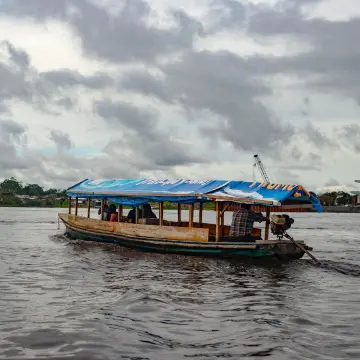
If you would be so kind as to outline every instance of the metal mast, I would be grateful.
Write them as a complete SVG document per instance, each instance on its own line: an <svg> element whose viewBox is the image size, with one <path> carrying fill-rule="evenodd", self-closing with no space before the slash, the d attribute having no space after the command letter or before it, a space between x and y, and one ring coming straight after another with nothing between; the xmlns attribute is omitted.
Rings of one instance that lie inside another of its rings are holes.
<svg viewBox="0 0 360 360"><path fill-rule="evenodd" d="M269 178L261 161L259 156L256 153L254 156L254 167L258 167L261 174L265 183L269 184L270 182Z"/></svg>

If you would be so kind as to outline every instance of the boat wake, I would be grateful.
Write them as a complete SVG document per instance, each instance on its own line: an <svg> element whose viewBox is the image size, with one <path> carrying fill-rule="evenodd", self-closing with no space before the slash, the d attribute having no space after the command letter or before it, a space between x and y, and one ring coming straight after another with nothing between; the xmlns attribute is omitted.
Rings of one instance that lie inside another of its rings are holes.
<svg viewBox="0 0 360 360"><path fill-rule="evenodd" d="M321 264L317 264L315 263L310 259L304 259L303 261L312 266L322 268L326 270L334 271L342 274L356 277L360 277L360 265L356 265L351 263L342 262L329 260L321 260Z"/></svg>
<svg viewBox="0 0 360 360"><path fill-rule="evenodd" d="M0 224L8 225L19 224L54 224L58 222L56 221L51 221L33 220L0 220Z"/></svg>

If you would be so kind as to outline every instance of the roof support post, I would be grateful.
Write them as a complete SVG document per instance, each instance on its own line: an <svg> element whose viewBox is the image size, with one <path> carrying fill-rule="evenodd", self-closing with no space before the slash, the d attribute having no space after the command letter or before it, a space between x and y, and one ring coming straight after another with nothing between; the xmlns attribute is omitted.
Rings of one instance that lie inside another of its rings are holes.
<svg viewBox="0 0 360 360"><path fill-rule="evenodd" d="M135 224L138 224L139 216L139 206L136 206L135 209Z"/></svg>
<svg viewBox="0 0 360 360"><path fill-rule="evenodd" d="M104 216L104 209L105 201L103 198L101 201L101 220L103 220Z"/></svg>
<svg viewBox="0 0 360 360"><path fill-rule="evenodd" d="M71 214L72 197L70 195L68 198L68 213Z"/></svg>
<svg viewBox="0 0 360 360"><path fill-rule="evenodd" d="M200 200L199 207L199 225L200 229L202 227L203 219L203 204Z"/></svg>
<svg viewBox="0 0 360 360"><path fill-rule="evenodd" d="M159 222L160 226L163 226L163 214L164 210L163 212L164 208L163 207L164 203L162 202L160 202L159 205Z"/></svg>
<svg viewBox="0 0 360 360"><path fill-rule="evenodd" d="M266 210L266 218L267 222L266 220L265 231L265 240L269 240L269 231L270 221L269 223L270 219L270 211L271 211L270 207L267 207Z"/></svg>
<svg viewBox="0 0 360 360"><path fill-rule="evenodd" d="M226 208L224 205L223 201L220 205L220 226L221 224L220 229L220 235L223 236L224 236L224 217L225 211L224 213L224 208Z"/></svg>
<svg viewBox="0 0 360 360"><path fill-rule="evenodd" d="M181 221L182 223L181 217L182 213L181 215L181 203L179 203L177 204L178 218L178 226L182 227L181 226Z"/></svg>
<svg viewBox="0 0 360 360"><path fill-rule="evenodd" d="M75 206L75 216L78 216L78 197L76 197Z"/></svg>
<svg viewBox="0 0 360 360"><path fill-rule="evenodd" d="M216 214L216 242L219 242L220 238L220 206L219 201L217 201L215 202Z"/></svg>
<svg viewBox="0 0 360 360"><path fill-rule="evenodd" d="M194 204L190 204L189 207L189 228L193 228L194 226Z"/></svg>
<svg viewBox="0 0 360 360"><path fill-rule="evenodd" d="M89 218L90 218L91 204L91 199L89 196L88 201L87 216Z"/></svg>
<svg viewBox="0 0 360 360"><path fill-rule="evenodd" d="M120 222L120 219L123 215L123 205L119 204L118 211L118 222Z"/></svg>

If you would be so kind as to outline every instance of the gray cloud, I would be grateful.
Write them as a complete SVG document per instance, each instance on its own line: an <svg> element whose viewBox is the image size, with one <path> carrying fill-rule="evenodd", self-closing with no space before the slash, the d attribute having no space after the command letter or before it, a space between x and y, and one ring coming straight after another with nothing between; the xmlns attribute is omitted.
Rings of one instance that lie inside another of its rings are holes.
<svg viewBox="0 0 360 360"><path fill-rule="evenodd" d="M104 7L99 6L92 2L84 0L71 1L67 0L54 0L50 1L34 0L28 0L24 3L20 0L2 0L0 7L0 12L17 17L21 16L25 17L31 16L40 21L45 21L49 19L57 19L67 22L81 39L83 48L88 55L106 59L115 62L141 61L152 62L159 56L191 48L194 36L202 33L202 25L182 10L173 10L172 15L175 25L169 29L163 29L148 25L151 14L151 7L144 0L127 0L122 3L122 8L119 12L110 14Z"/></svg>
<svg viewBox="0 0 360 360"><path fill-rule="evenodd" d="M145 70L141 72L137 71L128 72L123 75L118 87L120 90L124 89L144 94L144 95L156 97L166 102L170 103L174 102L171 96L168 92L166 81L162 77L153 75L149 72Z"/></svg>
<svg viewBox="0 0 360 360"><path fill-rule="evenodd" d="M21 146L25 140L25 127L22 125L12 120L0 120L0 153L2 154L0 157L0 174L12 170L24 169L28 167L28 165L21 156L18 155L17 150L17 146Z"/></svg>
<svg viewBox="0 0 360 360"><path fill-rule="evenodd" d="M173 27L161 29L148 24L153 12L148 3L140 0L124 1L121 10L110 13L108 9L89 1L51 0L3 0L0 4L0 14L18 18L32 18L43 23L52 19L68 24L80 41L84 55L119 64L145 64L158 71L159 76L149 71L121 73L121 82L104 73L85 76L78 72L64 69L39 73L32 65L28 54L7 41L0 45L7 50L7 61L0 60L0 111L7 111L11 100L20 100L44 111L53 113L57 110L71 109L77 105L77 93L72 91L78 87L96 91L117 85L119 90L132 91L158 99L167 104L181 107L185 114L193 114L186 119L202 141L209 140L212 146L227 142L240 151L262 151L273 154L289 148L286 156L294 163L280 167L280 174L298 181L297 175L288 170L319 170L322 164L320 154L291 145L298 135L319 149L333 148L336 144L311 123L299 130L302 125L286 123L276 117L262 102L263 96L273 96L271 82L265 82L266 76L280 74L297 75L309 85L321 92L339 92L360 101L360 73L358 67L358 51L352 38L360 29L360 19L332 22L322 19L306 18L300 7L321 2L316 0L296 0L280 1L281 9L269 6L240 3L234 0L215 0L203 24L182 10L172 10ZM11 154L0 161L1 174L9 174L11 163L15 164L13 170L22 169L22 174L32 179L66 182L74 182L86 177L137 177L140 170L170 170L173 166L205 162L203 156L194 156L189 147L176 140L158 121L158 112L137 107L131 103L103 100L95 103L95 112L112 133L111 141L105 146L103 155L89 158L73 156L65 151L73 145L68 134L53 132L50 136L59 149L58 153L50 156L27 153L21 157L17 148L27 132L19 127L17 136L15 124L3 124L0 130L0 152ZM228 51L196 51L193 47L194 37L212 34L223 29L247 31L249 35L261 40L275 39L279 36L307 42L312 48L301 55L274 56L259 55L243 58ZM337 134L340 142L360 153L359 127L354 124L340 129ZM309 97L305 97L302 114L310 118L311 112ZM164 55L176 55L164 61ZM117 131L124 136L115 136Z"/></svg>
<svg viewBox="0 0 360 360"><path fill-rule="evenodd" d="M73 144L70 138L69 134L67 134L57 130L52 130L50 133L50 138L55 144L59 153L72 149Z"/></svg>
<svg viewBox="0 0 360 360"><path fill-rule="evenodd" d="M330 179L326 182L324 186L338 186L340 185L338 181L332 178Z"/></svg>
<svg viewBox="0 0 360 360"><path fill-rule="evenodd" d="M14 47L9 41L2 41L0 47L8 56L0 60L0 112L4 112L8 111L8 102L15 99L32 105L45 112L56 114L56 109L61 108L70 109L75 106L78 96L74 93L69 93L69 90L81 87L91 90L100 90L110 86L114 83L113 79L108 75L104 73L96 73L92 75L85 76L75 71L67 70L62 70L43 72L40 73L31 66L29 55L24 50Z"/></svg>
<svg viewBox="0 0 360 360"><path fill-rule="evenodd" d="M316 88L322 92L326 91L336 93L341 92L346 96L352 97L355 101L360 102L360 71L358 65L359 54L357 48L354 44L354 34L360 33L360 17L354 18L347 21L330 21L323 18L307 18L294 1L292 6L284 7L284 11L277 11L273 8L269 7L260 8L251 18L249 25L249 34L266 38L277 36L284 36L291 37L294 41L299 40L305 41L310 45L311 49L303 53L285 57L261 58L257 59L258 68L265 73L274 74L274 73L295 74L307 79L307 85Z"/></svg>
<svg viewBox="0 0 360 360"><path fill-rule="evenodd" d="M60 151L55 154L47 155L29 150L26 146L26 141L27 129L21 124L13 120L0 120L0 155L0 179L13 176L26 182L35 183L51 186L56 186L64 188L87 177L100 178L139 177L139 169L128 163L121 161L114 161L114 154L107 154L89 157L79 157ZM65 150L70 148L72 144L67 134L57 131L52 131L50 136L60 150Z"/></svg>
<svg viewBox="0 0 360 360"><path fill-rule="evenodd" d="M177 102L189 109L209 111L222 120L218 127L208 123L200 124L206 134L214 138L219 137L231 142L236 149L247 150L275 148L279 144L287 143L295 132L291 125L282 124L257 98L261 96L271 94L271 90L260 81L253 77L254 73L246 60L226 51L221 51L213 53L207 51L197 52L190 51L178 61L161 67L165 80L151 76L148 72L128 74L122 84L125 89L141 91L142 83L147 83L146 92L168 102ZM172 101L168 101L171 96Z"/></svg>
<svg viewBox="0 0 360 360"><path fill-rule="evenodd" d="M115 102L104 100L106 101L99 101L95 103L95 110L99 116L106 120L111 126L118 127L123 127L127 131L131 131L136 135L143 137L141 138L152 140L157 138L156 125L156 114L152 111L140 109L133 105L123 102Z"/></svg>
<svg viewBox="0 0 360 360"><path fill-rule="evenodd" d="M109 125L113 129L117 128L122 130L124 134L121 139L112 141L104 149L106 153L111 154L120 152L122 159L130 163L135 164L138 168L150 170L179 165L184 165L192 163L205 162L204 158L194 155L190 153L188 147L171 138L171 134L161 129L158 123L155 112L148 110L139 109L129 103L105 101L95 103L95 110ZM125 154L122 149L126 149Z"/></svg>
<svg viewBox="0 0 360 360"><path fill-rule="evenodd" d="M3 44L7 46L10 57L10 59L14 64L18 65L19 68L24 70L28 68L30 64L30 60L28 54L24 51L20 49L15 48L10 42L4 40Z"/></svg>
<svg viewBox="0 0 360 360"><path fill-rule="evenodd" d="M48 83L57 88L71 88L77 86L83 86L89 89L93 90L102 89L113 84L113 79L109 75L101 73L93 74L95 75L85 76L75 71L73 71L66 69L56 71L51 71L39 73L40 80L44 84Z"/></svg>
<svg viewBox="0 0 360 360"><path fill-rule="evenodd" d="M308 154L311 162L319 164L321 161L321 156L312 152L311 152Z"/></svg>
<svg viewBox="0 0 360 360"><path fill-rule="evenodd" d="M346 125L341 128L336 130L336 132L340 139L345 145L346 146L352 148L350 149L356 152L356 153L360 153L360 126L357 124L348 124L350 125Z"/></svg>
<svg viewBox="0 0 360 360"><path fill-rule="evenodd" d="M303 130L303 134L304 134L309 143L311 143L317 147L319 148L330 147L336 147L337 145L335 141L324 134L319 130L316 128L309 122L307 122L307 123Z"/></svg>
<svg viewBox="0 0 360 360"><path fill-rule="evenodd" d="M30 101L32 97L32 90L31 81L28 77L27 70L27 64L23 59L28 57L20 50L16 49L8 42L5 41L0 43L1 50L8 54L8 63L5 63L0 60L0 96L3 109L7 109L6 103L8 99L16 98L25 101Z"/></svg>

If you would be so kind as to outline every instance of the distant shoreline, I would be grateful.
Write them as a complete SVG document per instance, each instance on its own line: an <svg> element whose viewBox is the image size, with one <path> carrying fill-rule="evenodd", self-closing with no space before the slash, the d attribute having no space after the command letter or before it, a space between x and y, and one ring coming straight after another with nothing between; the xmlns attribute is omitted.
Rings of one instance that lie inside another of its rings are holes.
<svg viewBox="0 0 360 360"><path fill-rule="evenodd" d="M350 213L348 214L359 213L360 215L360 207L348 206L323 206L323 212L326 213ZM68 209L68 204L63 204L62 206L55 204L50 206L42 205L44 206L32 205L10 205L0 204L0 208L25 208L29 209L33 208L50 209ZM164 210L177 210L177 204L164 204ZM87 204L79 204L79 209L87 209ZM206 211L214 211L214 209L210 207L204 207L203 210ZM123 206L123 210L129 210L133 208L130 206ZM151 204L152 205L152 209L158 211L159 207ZM187 207L183 206L182 211L187 210ZM100 209L93 206L91 206L91 209ZM317 212L314 210L310 210L309 213ZM72 213L74 210L74 206L72 206ZM196 207L195 210L199 210Z"/></svg>
<svg viewBox="0 0 360 360"><path fill-rule="evenodd" d="M350 206L323 206L323 212L338 213L360 213L360 207Z"/></svg>

